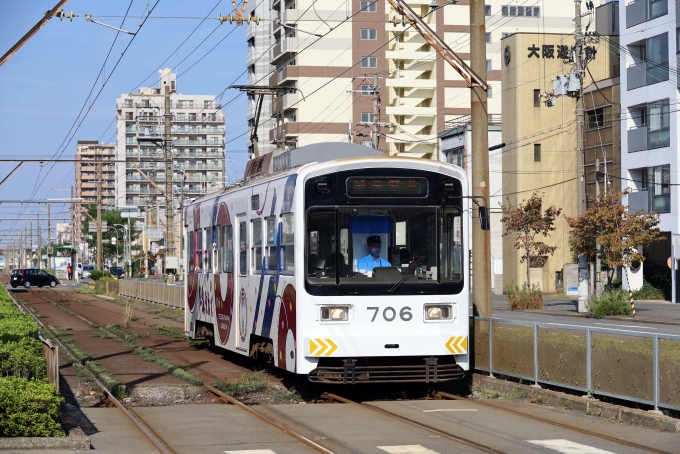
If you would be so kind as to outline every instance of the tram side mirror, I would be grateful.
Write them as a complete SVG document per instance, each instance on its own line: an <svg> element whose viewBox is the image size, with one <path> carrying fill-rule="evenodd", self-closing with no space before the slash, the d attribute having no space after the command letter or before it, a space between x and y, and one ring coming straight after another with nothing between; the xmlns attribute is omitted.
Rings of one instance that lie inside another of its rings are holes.
<svg viewBox="0 0 680 454"><path fill-rule="evenodd" d="M486 206L482 206L478 207L478 212L480 224L481 229L487 231L491 230L490 229L490 223L488 209Z"/></svg>

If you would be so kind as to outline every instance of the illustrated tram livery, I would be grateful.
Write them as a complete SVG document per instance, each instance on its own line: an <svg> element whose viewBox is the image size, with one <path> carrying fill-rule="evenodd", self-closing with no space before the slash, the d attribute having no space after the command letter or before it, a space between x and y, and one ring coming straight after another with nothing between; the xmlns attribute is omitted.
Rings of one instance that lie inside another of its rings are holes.
<svg viewBox="0 0 680 454"><path fill-rule="evenodd" d="M206 338L217 347L247 356L267 359L276 367L307 376L310 381L343 384L393 382L436 382L462 378L469 365L468 349L469 249L470 201L466 176L460 167L423 159L385 157L373 148L347 143L322 143L265 155L248 162L243 183L198 199L186 208L185 244L187 261L185 330L191 338Z"/></svg>

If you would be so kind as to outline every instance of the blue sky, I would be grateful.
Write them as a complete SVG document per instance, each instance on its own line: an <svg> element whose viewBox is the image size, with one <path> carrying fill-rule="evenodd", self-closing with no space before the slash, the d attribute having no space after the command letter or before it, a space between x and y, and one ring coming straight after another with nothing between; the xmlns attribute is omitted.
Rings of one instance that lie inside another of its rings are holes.
<svg viewBox="0 0 680 454"><path fill-rule="evenodd" d="M109 143L115 142L115 98L140 86L158 86L158 69L169 67L178 73L178 91L187 94L208 94L216 96L241 75L236 83L247 83L244 72L246 51L245 28L213 20L221 14L230 14L232 8L230 0L160 0L111 75L115 64L133 37L86 21L82 15L91 13L94 20L135 32L139 27L141 15L155 4L156 0L108 1L70 0L63 9L81 15L71 21L53 18L0 68L0 155L4 158L35 157L49 158L63 151L63 157L74 157L76 140L98 140ZM58 198L66 195L50 188L66 188L73 185L73 163L57 164L52 168L34 163L26 163L0 187L0 200L27 199L36 187L34 199ZM58 0L0 1L0 55L9 50ZM246 98L242 95L229 103L239 92L227 89L221 101L226 119L227 143L227 156L233 158L232 173L242 172L246 160L245 137L235 138L247 131L245 117ZM0 218L26 216L35 217L38 206L0 204ZM86 108L92 107L75 135L68 134L94 84L95 88ZM27 222L0 221L0 248L12 242L5 229L23 227ZM16 164L2 162L0 166L0 181L10 172ZM53 204L52 215L67 214L69 209ZM114 44L102 77L100 71L114 40ZM108 76L110 77L94 105L93 100ZM220 44L191 69L192 65L223 39ZM196 32L178 49L180 45L199 24ZM179 16L188 18L153 18L160 16ZM121 24L129 5L129 17ZM199 18L207 17L211 18L201 23Z"/></svg>

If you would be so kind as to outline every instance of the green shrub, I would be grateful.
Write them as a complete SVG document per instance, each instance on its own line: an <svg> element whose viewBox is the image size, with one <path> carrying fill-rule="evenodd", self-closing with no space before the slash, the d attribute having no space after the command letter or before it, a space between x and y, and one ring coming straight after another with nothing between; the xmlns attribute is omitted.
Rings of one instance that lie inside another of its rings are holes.
<svg viewBox="0 0 680 454"><path fill-rule="evenodd" d="M633 300L656 299L664 299L664 291L654 286L645 279L643 281L643 285L640 289L633 292Z"/></svg>
<svg viewBox="0 0 680 454"><path fill-rule="evenodd" d="M44 381L25 380L17 377L1 377L0 382L0 436L7 437L47 437L64 436L60 422L60 406L64 399L60 396L52 385Z"/></svg>
<svg viewBox="0 0 680 454"><path fill-rule="evenodd" d="M588 310L595 318L600 319L605 316L622 315L631 315L632 311L628 299L628 294L621 290L607 291L600 295L595 295L591 296L588 302Z"/></svg>
<svg viewBox="0 0 680 454"><path fill-rule="evenodd" d="M7 317L0 319L0 343L15 342L19 342L24 338L30 338L37 339L38 329L37 325L30 315L19 314L15 317Z"/></svg>
<svg viewBox="0 0 680 454"><path fill-rule="evenodd" d="M97 281L98 280L103 276L103 272L99 270L91 270L90 273L90 277L93 281Z"/></svg>
<svg viewBox="0 0 680 454"><path fill-rule="evenodd" d="M616 278L612 280L611 284L605 284L605 290L607 291L611 291L619 289L619 290L622 289L622 278Z"/></svg>
<svg viewBox="0 0 680 454"><path fill-rule="evenodd" d="M531 289L522 288L520 289L514 282L506 286L507 297L511 309L515 310L536 309L540 309L544 308L542 297L542 291L536 286L532 286Z"/></svg>
<svg viewBox="0 0 680 454"><path fill-rule="evenodd" d="M46 377L46 362L42 355L42 344L39 340L31 338L25 338L17 342L0 343L0 376L11 376L20 377L26 379L37 379Z"/></svg>

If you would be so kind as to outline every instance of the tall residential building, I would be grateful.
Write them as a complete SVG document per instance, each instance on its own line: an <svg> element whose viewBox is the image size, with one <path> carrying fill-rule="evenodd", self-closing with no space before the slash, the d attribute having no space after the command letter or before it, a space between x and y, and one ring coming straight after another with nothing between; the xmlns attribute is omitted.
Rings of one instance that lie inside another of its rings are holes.
<svg viewBox="0 0 680 454"><path fill-rule="evenodd" d="M680 79L678 75L680 64L680 2L666 0L637 0L630 2L619 2L621 49L621 108L622 114L621 137L622 171L621 188L628 188L633 191L626 199L630 210L642 209L646 212L657 212L660 216L659 228L664 235L663 240L643 251L646 258L639 271L631 274L631 284L634 289L642 285L642 277L645 267L654 266L667 270L666 262L673 254L671 246L673 237L680 233L679 191L680 149L678 106L680 102ZM680 250L675 247L676 259Z"/></svg>
<svg viewBox="0 0 680 454"><path fill-rule="evenodd" d="M251 23L246 26L246 40L248 48L246 59L247 75L248 75L247 84L265 86L269 85L269 80L271 69L270 61L272 40L271 27L271 12L268 2L249 2L247 13L251 16L258 16L260 20L259 24ZM272 96L264 96L258 128L258 148L261 154L270 152L277 147L269 141L269 130L275 126L275 122L271 117L271 111ZM255 119L257 99L257 95L247 94L248 102L246 112L246 118L249 128L253 127ZM245 142L250 157L254 153L249 134Z"/></svg>
<svg viewBox="0 0 680 454"><path fill-rule="evenodd" d="M149 179L164 191L166 178L164 151L160 143L137 141L142 136L162 138L165 130L164 91L166 86L170 87L173 176L173 199L178 200L182 191L185 198L193 198L221 188L225 185L225 166L224 117L221 112L221 106L215 104L215 96L182 94L177 91L176 74L169 69L165 69L160 73L160 86L138 88L138 93L124 94L116 100L117 124L116 206L136 206L145 212L156 207L160 208L160 223L163 225L166 200L159 190L150 183ZM186 177L181 188L184 172Z"/></svg>
<svg viewBox="0 0 680 454"><path fill-rule="evenodd" d="M76 148L75 179L75 197L82 200L82 207L97 204L97 186L101 185L101 198L103 206L113 207L117 204L115 200L116 192L115 164L114 162L116 153L115 144L101 144L96 140L78 140ZM76 232L81 232L82 224L86 216L83 212L76 216ZM102 162L101 169L97 168L97 162ZM97 174L101 170L101 175Z"/></svg>
<svg viewBox="0 0 680 454"><path fill-rule="evenodd" d="M288 86L299 90L276 98L267 116L276 117L276 126L269 131L269 141L279 147L292 147L326 141L348 141L377 145L379 149L388 153L437 159L437 135L445 130L445 122L470 114L470 91L460 76L438 56L417 31L398 23L401 19L387 1L272 0L270 4L272 47L270 52L271 74L268 84ZM490 84L489 114L500 114L502 37L517 32L572 33L574 5L570 2L538 1L527 6L516 0L489 0L486 4L488 77ZM416 0L408 3L464 60L469 60L469 4L453 4L443 1ZM374 121L391 124L375 131L358 123Z"/></svg>

